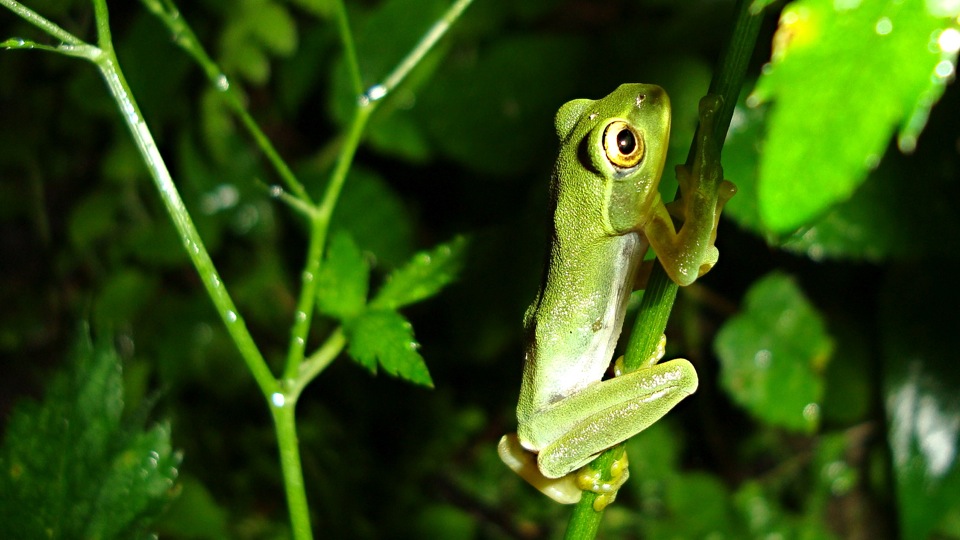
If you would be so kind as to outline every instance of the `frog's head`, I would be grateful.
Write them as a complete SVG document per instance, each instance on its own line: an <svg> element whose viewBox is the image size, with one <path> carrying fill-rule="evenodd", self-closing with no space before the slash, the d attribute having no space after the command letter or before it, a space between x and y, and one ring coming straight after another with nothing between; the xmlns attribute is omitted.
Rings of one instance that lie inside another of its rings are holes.
<svg viewBox="0 0 960 540"><path fill-rule="evenodd" d="M669 141L670 121L670 102L666 92L658 86L643 84L624 84L607 96L598 100L575 100L568 103L557 113L556 126L560 139L576 145L577 162L599 183L586 189L598 197L606 230L613 235L640 230L648 220L652 203L657 200L659 180L663 170Z"/></svg>

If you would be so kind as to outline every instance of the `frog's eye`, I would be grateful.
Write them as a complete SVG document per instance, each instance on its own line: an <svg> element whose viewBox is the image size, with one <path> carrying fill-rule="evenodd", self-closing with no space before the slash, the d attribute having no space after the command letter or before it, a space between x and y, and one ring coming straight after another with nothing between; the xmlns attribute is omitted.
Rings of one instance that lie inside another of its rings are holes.
<svg viewBox="0 0 960 540"><path fill-rule="evenodd" d="M624 121L617 120L610 123L606 128L603 135L603 146L606 157L614 166L621 168L630 168L635 166L643 159L645 151L643 139L639 132Z"/></svg>

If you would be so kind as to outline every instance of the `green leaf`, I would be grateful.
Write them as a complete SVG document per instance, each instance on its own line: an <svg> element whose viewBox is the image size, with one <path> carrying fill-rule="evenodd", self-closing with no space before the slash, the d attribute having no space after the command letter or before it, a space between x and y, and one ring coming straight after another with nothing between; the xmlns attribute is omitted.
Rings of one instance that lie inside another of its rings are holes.
<svg viewBox="0 0 960 540"><path fill-rule="evenodd" d="M553 127L553 118L558 107L566 100L580 96L572 95L576 82L585 76L582 68L588 48L579 39L562 36L529 35L498 40L476 57L452 64L451 68L439 72L431 84L420 93L414 112L420 115L426 130L442 153L480 173L504 175L520 173L542 165L530 157L550 155L557 143Z"/></svg>
<svg viewBox="0 0 960 540"><path fill-rule="evenodd" d="M403 306L421 301L434 295L442 288L455 279L462 265L467 243L465 237L457 237L447 243L441 244L430 251L417 253L405 266L391 273L386 282L371 303L372 307L383 309L397 309Z"/></svg>
<svg viewBox="0 0 960 540"><path fill-rule="evenodd" d="M721 382L731 398L760 420L789 429L811 432L819 425L821 399L824 393L823 372L832 352L833 344L820 315L807 300L791 278L781 273L772 273L755 283L748 292L742 312L727 322L718 333L715 346L722 365Z"/></svg>
<svg viewBox="0 0 960 540"><path fill-rule="evenodd" d="M431 157L432 151L432 146L422 132L422 128L414 120L408 112L399 108L393 111L385 111L378 115L369 132L367 142L372 147L383 153L393 155L414 163L423 163ZM401 96L387 102L395 102L405 96ZM408 91L402 94L413 97ZM405 104L401 103L400 108Z"/></svg>
<svg viewBox="0 0 960 540"><path fill-rule="evenodd" d="M456 505L439 503L432 503L416 515L416 537L421 538L474 538L478 536L478 530L481 525L472 513L465 509Z"/></svg>
<svg viewBox="0 0 960 540"><path fill-rule="evenodd" d="M298 37L296 25L294 20L285 7L271 2L254 2L256 5L255 9L250 9L248 20L251 35L254 37L268 49L277 54L284 56L293 53L297 47Z"/></svg>
<svg viewBox="0 0 960 540"><path fill-rule="evenodd" d="M317 279L318 309L323 313L345 321L361 312L366 304L369 282L369 267L361 251L348 233L338 232L333 235L327 253Z"/></svg>
<svg viewBox="0 0 960 540"><path fill-rule="evenodd" d="M849 199L836 204L811 223L790 235L778 238L766 228L759 215L757 178L762 130L768 109L737 106L737 122L732 125L724 146L724 175L736 183L739 192L724 208L724 216L788 251L801 254L813 260L844 259L878 262L891 258L950 257L952 247L960 243L960 217L949 203L939 204L930 200L930 193L937 193L939 201L953 201L960 195L960 186L942 166L944 151L932 145L922 145L910 156L890 154ZM928 136L935 139L945 137L952 127L941 122L928 128ZM923 185L908 180L912 178L923 178Z"/></svg>
<svg viewBox="0 0 960 540"><path fill-rule="evenodd" d="M347 230L362 249L376 254L378 266L390 268L399 265L413 254L413 218L399 195L382 177L361 167L354 167L350 172L342 193L332 217L331 230Z"/></svg>
<svg viewBox="0 0 960 540"><path fill-rule="evenodd" d="M759 147L763 132L767 109L745 107L742 103L738 103L734 116L735 122L732 122L724 143L722 163L725 177L734 182L737 187L737 193L724 207L723 216L732 220L742 227L751 231L760 236L764 236L767 232L760 218L758 206L757 180L759 160Z"/></svg>
<svg viewBox="0 0 960 540"><path fill-rule="evenodd" d="M229 159L230 151L230 136L234 135L236 131L231 111L224 93L209 87L203 93L200 102L200 123L204 135L203 139L206 144L206 148L212 153L216 161L223 162Z"/></svg>
<svg viewBox="0 0 960 540"><path fill-rule="evenodd" d="M684 453L683 444L678 430L672 429L670 423L660 421L628 441L631 481L624 487L630 489L641 503L639 509L639 526L644 538L735 538L742 537L733 518L731 495L718 477L701 472L685 473L681 471L680 462ZM625 537L635 534L637 526L630 526L635 532L621 531Z"/></svg>
<svg viewBox="0 0 960 540"><path fill-rule="evenodd" d="M260 46L248 39L245 27L227 28L222 35L221 39L224 55L221 65L227 73L237 72L251 82L261 84L266 82L270 74L270 63L269 59Z"/></svg>
<svg viewBox="0 0 960 540"><path fill-rule="evenodd" d="M960 187L951 174L943 170L941 156L922 147L914 156L891 156L849 200L837 204L813 225L784 240L783 247L787 250L802 253L815 260L834 259L849 259L879 262L891 258L906 259L952 257L960 238L960 216L948 201L955 201L960 195ZM922 186L907 180L911 178L923 178ZM937 194L936 200L931 200L931 193ZM927 132L931 136L938 136L937 132Z"/></svg>
<svg viewBox="0 0 960 540"><path fill-rule="evenodd" d="M888 432L887 437L893 463L895 488L901 539L912 540L932 538L952 509L960 508L960 465L956 459L960 450L960 398L956 390L960 385L956 349L957 321L955 314L960 301L957 287L943 285L942 276L955 274L960 268L955 262L931 272L926 265L917 264L891 272L882 292L880 304L881 343L883 363L883 402L886 408Z"/></svg>
<svg viewBox="0 0 960 540"><path fill-rule="evenodd" d="M939 99L954 70L956 47L938 37L956 35L958 4L906 0L901 2L836 2L832 0L800 0L789 5L782 14L771 65L761 79L753 97L754 102L773 101L761 163L758 189L760 217L771 230L786 233L814 218L835 203L847 199L878 164L895 130L899 129L899 145L902 150L912 151L932 105Z"/></svg>
<svg viewBox="0 0 960 540"><path fill-rule="evenodd" d="M129 323L144 306L148 305L158 288L156 279L151 275L146 275L133 267L129 267L107 277L101 289L97 294L94 306L94 320L98 326L108 328L114 325Z"/></svg>
<svg viewBox="0 0 960 540"><path fill-rule="evenodd" d="M319 17L325 18L330 17L333 11L333 0L287 0L292 4L296 5L309 12Z"/></svg>
<svg viewBox="0 0 960 540"><path fill-rule="evenodd" d="M359 363L375 373L378 365L390 374L432 388L433 384L424 360L418 351L419 344L415 341L411 324L397 311L372 310L364 313L347 324L346 329L349 341L348 354Z"/></svg>
<svg viewBox="0 0 960 540"><path fill-rule="evenodd" d="M101 192L94 192L74 206L69 219L69 236L74 247L80 251L92 248L96 242L109 237L114 232L118 218L120 201L114 195Z"/></svg>
<svg viewBox="0 0 960 540"><path fill-rule="evenodd" d="M19 405L10 418L3 446L0 450L0 538L108 538L145 536L150 520L173 496L180 456L171 450L169 426L156 425L145 431L138 425L125 425L122 420L123 396L120 360L106 339L93 345L85 334L80 340L69 370L55 377L42 404L27 402Z"/></svg>
<svg viewBox="0 0 960 540"><path fill-rule="evenodd" d="M819 515L798 515L790 513L781 503L776 494L768 493L769 488L756 480L750 480L740 486L733 498L736 510L746 524L747 532L733 537L740 538L785 538L807 540L832 540L836 538L826 527L823 518ZM818 510L814 508L806 511Z"/></svg>
<svg viewBox="0 0 960 540"><path fill-rule="evenodd" d="M221 37L222 58L220 63L226 72L238 72L251 81L258 83L265 83L270 73L270 62L267 54L288 56L296 50L299 39L295 22L285 7L268 0L251 0L239 3L237 9L229 11L230 17Z"/></svg>
<svg viewBox="0 0 960 540"><path fill-rule="evenodd" d="M218 505L213 496L199 480L185 474L180 480L179 484L182 489L180 496L171 505L157 524L161 533L160 538L169 536L181 538L220 540L230 538L229 529L230 522L228 513Z"/></svg>

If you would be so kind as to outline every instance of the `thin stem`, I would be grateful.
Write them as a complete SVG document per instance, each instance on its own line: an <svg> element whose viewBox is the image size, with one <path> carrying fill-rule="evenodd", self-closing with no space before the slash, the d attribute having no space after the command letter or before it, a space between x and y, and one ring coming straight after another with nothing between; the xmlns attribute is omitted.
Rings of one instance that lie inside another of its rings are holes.
<svg viewBox="0 0 960 540"><path fill-rule="evenodd" d="M161 198L200 277L220 316L264 396L268 398L278 391L279 387L258 349L215 268L176 188L118 64L107 29L108 15L105 0L94 0L101 54L93 60L101 72L112 95L120 108L123 119L132 133L135 142L159 191Z"/></svg>
<svg viewBox="0 0 960 540"><path fill-rule="evenodd" d="M322 346L303 362L300 368L300 372L289 391L291 395L298 396L302 389L331 363L340 353L346 345L347 341L346 337L342 328L337 328L327 339Z"/></svg>
<svg viewBox="0 0 960 540"><path fill-rule="evenodd" d="M310 222L310 243L302 275L303 284L297 306L294 325L291 330L291 338L283 378L289 384L299 376L304 358L305 347L312 321L316 296L316 285L315 278L319 272L330 220L337 199L344 183L367 122L374 108L369 103L357 108L343 148L334 170L323 201L317 211L312 214Z"/></svg>
<svg viewBox="0 0 960 540"><path fill-rule="evenodd" d="M410 52L379 85L372 87L367 93L368 98L373 101L383 98L399 85L412 69L416 66L435 44L449 29L472 2L472 0L457 0L427 32Z"/></svg>
<svg viewBox="0 0 960 540"><path fill-rule="evenodd" d="M751 11L752 0L738 0L733 32L721 55L719 67L712 80L709 93L723 96L724 104L717 116L714 137L722 143L736 103L757 38L763 13ZM644 294L631 338L627 346L624 363L627 370L635 369L649 358L664 331L679 287L670 279L657 260ZM594 511L592 507L596 494L586 491L573 512L568 526L566 538L571 539L593 538L596 534L602 513ZM621 444L600 455L590 466L606 474L619 453ZM692 164L695 149L692 145L687 161L688 166Z"/></svg>
<svg viewBox="0 0 960 540"><path fill-rule="evenodd" d="M311 528L309 508L305 488L299 451L299 443L296 430L295 407L295 399L287 398L285 402L275 402L271 404L271 410L277 436L280 459L287 501L291 518L292 533L295 540L312 540L313 536Z"/></svg>
<svg viewBox="0 0 960 540"><path fill-rule="evenodd" d="M82 40L30 9L15 0L0 0L0 5L6 7L27 21L65 44L77 46L89 45Z"/></svg>
<svg viewBox="0 0 960 540"><path fill-rule="evenodd" d="M109 24L109 16L107 6L105 0L93 0L93 5L95 12L95 17L99 47L110 57L115 59L115 55L112 42L111 30Z"/></svg>
<svg viewBox="0 0 960 540"><path fill-rule="evenodd" d="M383 83L374 86L358 99L354 114L342 144L338 158L316 215L311 221L311 242L303 273L304 285L299 299L295 323L291 333L291 339L283 378L289 381L299 375L315 303L316 289L312 282L319 269L332 214L363 136L365 128L371 116L383 99L398 85L446 32L473 0L457 0L411 51L385 79ZM349 25L343 24L340 28L341 32L349 33ZM352 38L344 37L344 42L352 42Z"/></svg>
<svg viewBox="0 0 960 540"><path fill-rule="evenodd" d="M226 76L205 50L193 31L171 0L141 0L145 7L166 25L174 37L174 41L198 63L213 87L224 95L228 105L238 117L248 133L264 154L288 189L297 197L309 205L313 205L308 193L268 138L247 110L242 96L238 90L232 86Z"/></svg>
<svg viewBox="0 0 960 540"><path fill-rule="evenodd" d="M291 338L283 378L287 385L297 377L304 355L307 340L312 321L316 296L316 278L319 272L324 244L324 236L315 233L319 228L320 215L314 211L311 215L310 225L311 232L305 266L301 276L302 286L293 325L291 329Z"/></svg>
<svg viewBox="0 0 960 540"><path fill-rule="evenodd" d="M354 115L343 142L337 161L331 174L331 178L318 209L320 220L317 224L319 232L325 236L327 227L351 166L354 157L362 138L365 127L376 106L377 101L359 105L355 110Z"/></svg>
<svg viewBox="0 0 960 540"><path fill-rule="evenodd" d="M594 538L598 531L602 516L602 512L598 512L593 509L593 504L596 494L592 492L584 492L581 500L574 508L570 519L569 524L564 536L565 540L580 540ZM596 463L601 459L599 458L593 463Z"/></svg>
<svg viewBox="0 0 960 540"><path fill-rule="evenodd" d="M363 83L361 77L352 34L350 28L349 21L345 6L342 0L333 1L336 20L344 51L345 60L348 67L350 79L353 86L354 93L359 96L363 93Z"/></svg>
<svg viewBox="0 0 960 540"><path fill-rule="evenodd" d="M624 356L624 367L628 372L637 369L649 359L665 330L678 290L678 285L669 278L661 265L657 263L654 267L643 295L631 336L626 348Z"/></svg>

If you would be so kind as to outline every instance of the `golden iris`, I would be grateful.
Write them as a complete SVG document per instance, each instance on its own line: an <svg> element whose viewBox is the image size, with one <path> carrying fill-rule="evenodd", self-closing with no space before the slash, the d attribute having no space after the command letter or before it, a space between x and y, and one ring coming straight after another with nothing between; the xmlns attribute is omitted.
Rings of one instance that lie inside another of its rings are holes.
<svg viewBox="0 0 960 540"><path fill-rule="evenodd" d="M620 168L630 168L636 166L644 157L645 148L641 134L627 123L619 119L610 123L606 128L603 135L603 146L607 159L614 165Z"/></svg>

